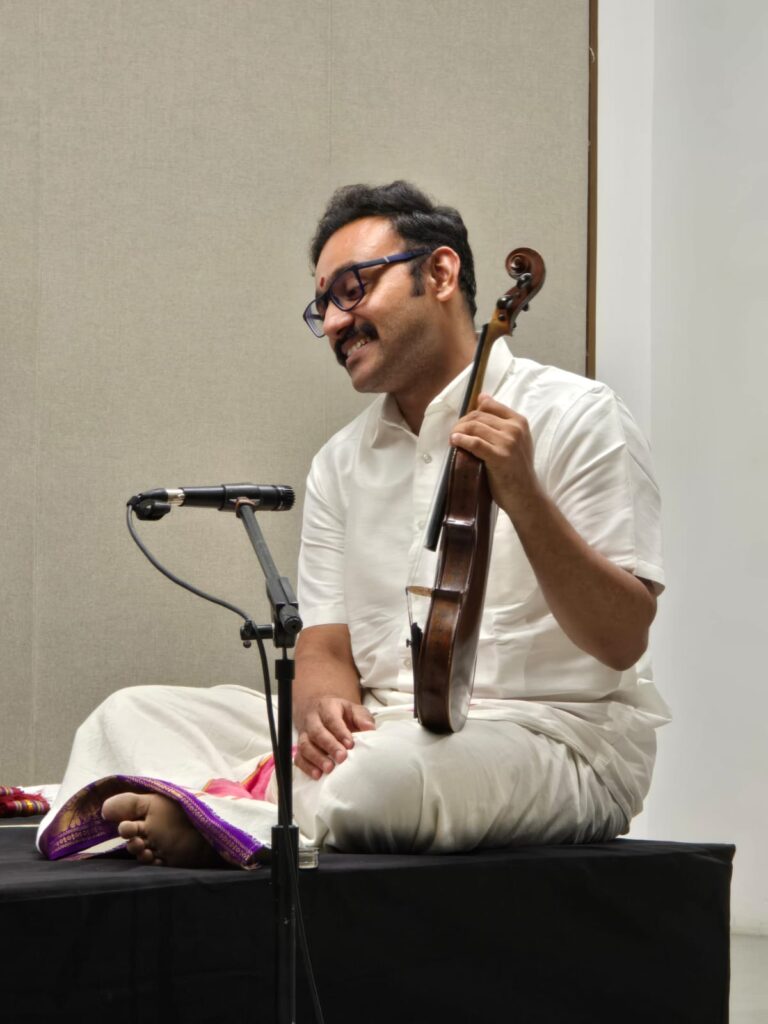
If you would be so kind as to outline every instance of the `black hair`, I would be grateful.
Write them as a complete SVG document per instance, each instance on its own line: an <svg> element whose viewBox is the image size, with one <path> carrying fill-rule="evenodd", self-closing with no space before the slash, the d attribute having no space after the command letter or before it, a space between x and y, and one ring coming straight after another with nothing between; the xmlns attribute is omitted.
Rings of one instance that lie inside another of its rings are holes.
<svg viewBox="0 0 768 1024"><path fill-rule="evenodd" d="M474 262L466 227L459 212L452 207L437 205L424 193L412 184L401 179L386 185L376 186L357 184L341 187L334 192L320 221L310 245L310 257L313 270L325 244L333 234L348 223L369 216L385 217L407 245L416 248L427 246L434 248L446 244L460 256L459 286L473 319L476 312ZM411 271L414 279L414 294L421 294L422 260L417 260L412 265Z"/></svg>

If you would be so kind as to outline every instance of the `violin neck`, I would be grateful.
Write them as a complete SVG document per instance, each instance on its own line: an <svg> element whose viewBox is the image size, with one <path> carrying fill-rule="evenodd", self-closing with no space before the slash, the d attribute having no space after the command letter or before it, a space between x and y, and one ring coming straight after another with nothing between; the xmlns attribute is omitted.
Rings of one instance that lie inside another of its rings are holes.
<svg viewBox="0 0 768 1024"><path fill-rule="evenodd" d="M495 324L492 320L483 326L477 346L467 386L460 411L460 418L476 408L478 397L481 392L489 354L493 343L504 330L494 330ZM445 461L433 501L428 524L425 534L424 547L428 550L436 552L444 518L449 476L453 460L452 456L454 449L449 449L449 456Z"/></svg>
<svg viewBox="0 0 768 1024"><path fill-rule="evenodd" d="M483 327L478 341L472 366L460 413L461 417L476 408L484 377L491 344L487 344L489 326L487 322Z"/></svg>
<svg viewBox="0 0 768 1024"><path fill-rule="evenodd" d="M429 518L424 538L424 549L436 552L445 514L449 477L455 449L451 448L445 461L433 500Z"/></svg>

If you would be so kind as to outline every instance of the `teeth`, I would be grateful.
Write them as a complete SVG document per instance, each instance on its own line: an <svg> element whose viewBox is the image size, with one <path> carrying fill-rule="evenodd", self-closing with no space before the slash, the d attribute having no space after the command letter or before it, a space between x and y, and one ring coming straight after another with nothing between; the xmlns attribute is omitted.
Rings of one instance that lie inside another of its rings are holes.
<svg viewBox="0 0 768 1024"><path fill-rule="evenodd" d="M365 346L368 342L368 340L364 338L360 338L348 351L348 355L352 352L356 351Z"/></svg>

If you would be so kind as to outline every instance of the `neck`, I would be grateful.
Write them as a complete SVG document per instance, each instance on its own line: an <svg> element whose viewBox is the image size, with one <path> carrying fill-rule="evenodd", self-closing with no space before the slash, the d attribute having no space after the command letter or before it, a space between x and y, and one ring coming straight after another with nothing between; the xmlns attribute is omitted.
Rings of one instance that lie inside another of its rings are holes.
<svg viewBox="0 0 768 1024"><path fill-rule="evenodd" d="M434 372L426 374L409 388L393 394L403 417L414 434L418 434L428 405L453 379L473 361L477 343L474 326L470 324L467 328L457 335L453 343L445 346L439 359L435 361Z"/></svg>

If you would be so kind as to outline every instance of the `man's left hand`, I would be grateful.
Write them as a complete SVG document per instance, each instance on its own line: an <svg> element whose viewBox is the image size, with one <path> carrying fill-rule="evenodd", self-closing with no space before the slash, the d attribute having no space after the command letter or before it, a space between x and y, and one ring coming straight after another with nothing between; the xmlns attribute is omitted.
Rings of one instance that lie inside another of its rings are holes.
<svg viewBox="0 0 768 1024"><path fill-rule="evenodd" d="M450 443L469 452L486 463L492 496L499 507L514 521L542 495L534 467L534 450L528 422L525 418L486 394L480 394L477 409L460 419L451 434Z"/></svg>

